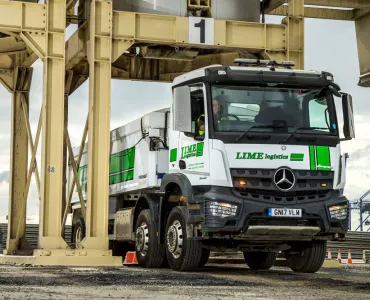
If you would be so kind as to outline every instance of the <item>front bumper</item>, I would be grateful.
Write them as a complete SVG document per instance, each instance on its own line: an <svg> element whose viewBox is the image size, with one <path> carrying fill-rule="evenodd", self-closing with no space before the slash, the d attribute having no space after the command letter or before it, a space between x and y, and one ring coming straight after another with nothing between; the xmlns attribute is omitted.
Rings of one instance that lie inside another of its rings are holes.
<svg viewBox="0 0 370 300"><path fill-rule="evenodd" d="M266 201L262 201L251 198L239 197L234 193L232 188L218 187L213 186L201 194L197 195L193 198L195 203L189 203L189 224L201 224L203 237L213 238L220 237L228 237L234 239L244 239L263 240L270 239L274 237L278 240L292 240L311 239L318 236L330 236L334 234L343 234L348 231L348 224L349 216L344 220L338 220L330 217L329 207L335 205L348 204L347 198L342 195L337 191L333 190L324 200L290 204L283 205ZM210 203L215 202L226 202L237 206L236 216L219 217L212 215L210 211ZM268 216L268 208L293 208L302 209L302 217L272 217Z"/></svg>

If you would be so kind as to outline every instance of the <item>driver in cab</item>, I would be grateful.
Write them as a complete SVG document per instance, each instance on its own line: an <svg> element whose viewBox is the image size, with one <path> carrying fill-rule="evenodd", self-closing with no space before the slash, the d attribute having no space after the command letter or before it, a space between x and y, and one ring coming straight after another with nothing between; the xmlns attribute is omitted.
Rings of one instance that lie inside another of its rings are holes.
<svg viewBox="0 0 370 300"><path fill-rule="evenodd" d="M214 122L217 123L221 120L228 120L227 118L222 116L222 108L221 103L217 95L212 101L213 111L214 118ZM205 132L205 115L203 114L201 115L200 115L197 121L199 130L199 136L204 136Z"/></svg>

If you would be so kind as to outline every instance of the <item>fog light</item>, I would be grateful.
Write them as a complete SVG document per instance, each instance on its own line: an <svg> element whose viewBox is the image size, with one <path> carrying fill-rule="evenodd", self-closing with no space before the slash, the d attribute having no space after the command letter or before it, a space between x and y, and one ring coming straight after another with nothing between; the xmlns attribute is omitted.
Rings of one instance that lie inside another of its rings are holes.
<svg viewBox="0 0 370 300"><path fill-rule="evenodd" d="M330 216L332 219L343 220L347 219L348 215L348 204L345 204L341 205L337 205L329 207L330 215Z"/></svg>
<svg viewBox="0 0 370 300"><path fill-rule="evenodd" d="M210 212L213 216L220 217L229 217L236 216L237 210L237 205L233 205L229 203L225 203L217 202L214 201L209 203L209 208Z"/></svg>

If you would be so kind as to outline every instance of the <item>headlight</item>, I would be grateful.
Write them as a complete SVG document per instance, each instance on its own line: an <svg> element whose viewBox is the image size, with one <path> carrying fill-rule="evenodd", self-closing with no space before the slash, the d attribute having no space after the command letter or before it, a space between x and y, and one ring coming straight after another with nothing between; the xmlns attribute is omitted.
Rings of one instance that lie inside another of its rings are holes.
<svg viewBox="0 0 370 300"><path fill-rule="evenodd" d="M334 219L343 220L347 219L348 215L348 204L344 204L342 205L338 205L329 207L330 215L331 218Z"/></svg>
<svg viewBox="0 0 370 300"><path fill-rule="evenodd" d="M212 202L209 203L209 209L212 215L218 217L229 217L236 216L237 210L237 205L233 205L228 203L224 203L212 201Z"/></svg>

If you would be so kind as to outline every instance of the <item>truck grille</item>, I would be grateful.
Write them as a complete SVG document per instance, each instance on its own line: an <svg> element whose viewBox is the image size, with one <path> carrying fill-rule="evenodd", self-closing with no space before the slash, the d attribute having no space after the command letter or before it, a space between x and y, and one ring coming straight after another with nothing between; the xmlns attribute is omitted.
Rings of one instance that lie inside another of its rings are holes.
<svg viewBox="0 0 370 300"><path fill-rule="evenodd" d="M232 169L231 174L233 179L234 191L239 197L274 203L285 204L293 204L297 203L321 201L330 198L331 190L333 190L334 172L302 170L293 170L296 180L295 186L289 192L283 192L277 188L273 180L276 170L262 169Z"/></svg>

